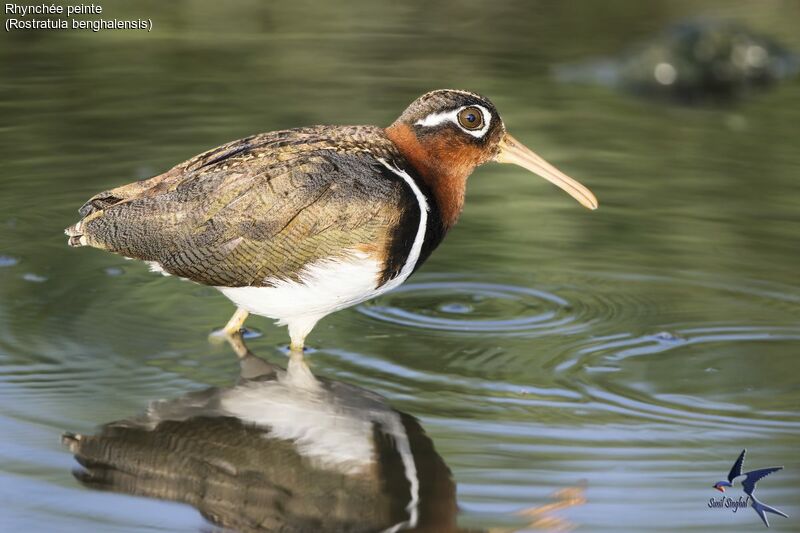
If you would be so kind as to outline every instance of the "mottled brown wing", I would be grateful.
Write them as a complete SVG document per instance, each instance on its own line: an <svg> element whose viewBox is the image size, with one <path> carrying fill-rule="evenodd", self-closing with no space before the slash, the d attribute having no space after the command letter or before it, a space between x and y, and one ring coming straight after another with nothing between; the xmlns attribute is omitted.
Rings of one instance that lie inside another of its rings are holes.
<svg viewBox="0 0 800 533"><path fill-rule="evenodd" d="M275 133L249 138L209 151L160 176L97 195L82 208L88 213L80 228L88 244L134 258L157 262L169 273L213 286L264 286L273 278L296 279L304 266L322 259L343 257L357 249L380 257L406 204L402 195L409 194L401 179L386 168L376 157L391 157L391 147L367 128L311 128Z"/></svg>

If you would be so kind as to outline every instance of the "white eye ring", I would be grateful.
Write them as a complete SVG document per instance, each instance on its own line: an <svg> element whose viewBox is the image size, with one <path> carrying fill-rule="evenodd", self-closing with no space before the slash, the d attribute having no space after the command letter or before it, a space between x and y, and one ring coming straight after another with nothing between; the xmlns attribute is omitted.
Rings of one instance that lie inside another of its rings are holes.
<svg viewBox="0 0 800 533"><path fill-rule="evenodd" d="M414 124L425 127L430 127L437 126L447 121L454 123L460 130L476 138L482 138L488 130L491 124L491 113L484 106L477 104L471 104L446 112L432 113ZM469 107L473 107L479 109L483 117L483 125L480 129L474 130L468 130L460 125L458 119L458 113Z"/></svg>

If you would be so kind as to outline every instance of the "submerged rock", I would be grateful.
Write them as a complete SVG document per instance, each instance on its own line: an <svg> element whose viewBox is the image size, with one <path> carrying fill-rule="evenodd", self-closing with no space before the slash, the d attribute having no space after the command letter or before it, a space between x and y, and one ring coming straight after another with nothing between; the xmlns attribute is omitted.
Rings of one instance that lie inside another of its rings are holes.
<svg viewBox="0 0 800 533"><path fill-rule="evenodd" d="M796 75L800 70L800 58L770 38L750 31L741 25L727 21L694 20L675 25L650 42L633 47L616 59L602 59L580 64L566 65L557 68L556 77L563 82L601 84L648 97L665 98L686 103L699 103L737 99L755 90L766 88Z"/></svg>

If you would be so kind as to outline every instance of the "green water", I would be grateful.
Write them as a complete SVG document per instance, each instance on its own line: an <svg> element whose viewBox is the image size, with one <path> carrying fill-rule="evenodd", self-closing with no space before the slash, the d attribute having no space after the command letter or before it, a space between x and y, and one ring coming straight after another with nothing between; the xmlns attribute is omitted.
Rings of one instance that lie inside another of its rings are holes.
<svg viewBox="0 0 800 533"><path fill-rule="evenodd" d="M323 319L309 338L314 373L382 394L390 407L417 417L455 480L461 528L521 528L528 522L518 511L551 503L555 491L585 485L585 503L553 513L584 531L753 531L763 527L753 511L708 509L707 502L742 448L748 448L746 467L786 466L759 484L759 497L791 517L770 516L775 531L797 530L800 475L800 184L800 81L793 80L738 104L692 109L650 102L599 87L558 84L551 74L555 65L613 54L678 20L699 15L734 18L800 51L798 3L740 1L421 3L230 3L199 1L103 3L108 18L153 18L153 32L3 33L0 37L0 397L0 529L11 531L199 531L211 527L187 505L84 489L71 475L77 465L58 439L63 431L92 433L99 424L136 415L153 399L171 399L208 386L231 387L239 369L228 347L208 344L206 334L229 318L233 306L215 290L151 274L145 266L97 250L67 248L62 229L77 220L77 208L93 193L158 173L207 148L260 131L320 123L389 124L417 95L434 88L467 88L491 97L513 135L595 191L602 207L591 213L545 182L516 168L487 164L470 178L466 208L457 227L416 276L394 293ZM249 322L264 334L248 344L260 356L283 365L287 331L256 317Z"/></svg>

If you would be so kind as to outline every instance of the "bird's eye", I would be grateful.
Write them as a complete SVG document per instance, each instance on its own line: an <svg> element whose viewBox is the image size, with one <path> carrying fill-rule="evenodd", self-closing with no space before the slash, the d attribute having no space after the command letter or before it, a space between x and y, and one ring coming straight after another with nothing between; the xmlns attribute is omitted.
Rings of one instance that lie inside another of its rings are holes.
<svg viewBox="0 0 800 533"><path fill-rule="evenodd" d="M475 107L467 107L459 112L457 116L459 124L464 128L468 130L476 130L482 128L484 123L483 120L483 116L480 110Z"/></svg>

